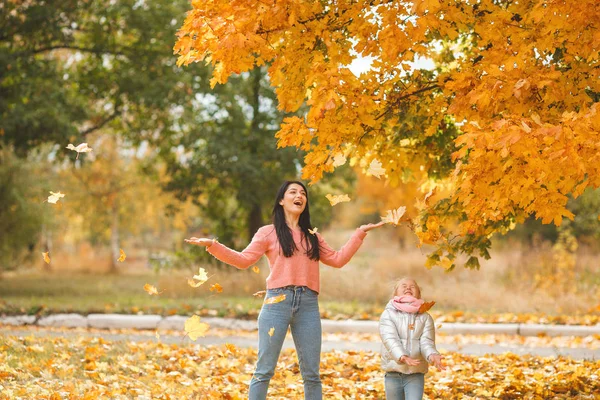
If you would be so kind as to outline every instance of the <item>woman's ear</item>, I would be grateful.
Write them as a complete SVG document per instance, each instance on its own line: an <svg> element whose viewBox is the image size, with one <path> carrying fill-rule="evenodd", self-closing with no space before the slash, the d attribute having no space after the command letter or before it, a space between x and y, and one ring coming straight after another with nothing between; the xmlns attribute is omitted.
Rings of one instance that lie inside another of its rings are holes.
<svg viewBox="0 0 600 400"><path fill-rule="evenodd" d="M281 205L282 207L283 203L283 198L281 201L280 199L279 205Z"/></svg>

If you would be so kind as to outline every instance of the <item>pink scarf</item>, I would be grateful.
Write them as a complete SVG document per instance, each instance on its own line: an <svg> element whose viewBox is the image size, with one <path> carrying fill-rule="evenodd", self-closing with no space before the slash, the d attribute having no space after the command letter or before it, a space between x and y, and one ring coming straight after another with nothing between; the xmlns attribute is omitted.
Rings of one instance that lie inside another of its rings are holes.
<svg viewBox="0 0 600 400"><path fill-rule="evenodd" d="M396 296L392 299L392 303L395 308L401 311L409 313L416 314L424 303L424 300L415 298L415 297L408 295L404 295L402 296Z"/></svg>

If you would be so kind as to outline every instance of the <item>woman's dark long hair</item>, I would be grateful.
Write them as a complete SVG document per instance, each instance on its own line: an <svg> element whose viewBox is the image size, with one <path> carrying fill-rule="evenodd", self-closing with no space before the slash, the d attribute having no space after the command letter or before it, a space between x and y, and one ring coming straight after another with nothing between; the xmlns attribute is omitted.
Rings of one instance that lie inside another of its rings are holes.
<svg viewBox="0 0 600 400"><path fill-rule="evenodd" d="M318 261L320 257L319 246L319 242L317 236L310 233L308 230L313 228L310 221L310 216L308 196L308 192L304 184L298 181L287 181L282 184L277 193L273 210L272 217L279 243L285 257L291 257L296 250L298 249L293 239L291 228L286 223L284 210L280 202L283 199L287 189L292 184L297 184L301 186L306 193L306 204L304 210L300 215L299 220L299 225L301 229L304 243L302 247L304 248L306 254L310 259Z"/></svg>

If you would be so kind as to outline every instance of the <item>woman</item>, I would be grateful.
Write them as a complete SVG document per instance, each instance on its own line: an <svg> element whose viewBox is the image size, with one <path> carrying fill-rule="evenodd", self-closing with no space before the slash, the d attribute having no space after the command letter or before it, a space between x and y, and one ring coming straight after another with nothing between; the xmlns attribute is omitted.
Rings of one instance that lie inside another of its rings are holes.
<svg viewBox="0 0 600 400"><path fill-rule="evenodd" d="M300 370L304 381L305 399L322 399L322 387L320 378L321 326L318 302L319 284L319 261L332 267L341 268L351 259L361 245L367 231L382 226L384 222L363 225L357 229L347 243L338 251L333 250L318 233L310 233L311 225L307 189L300 181L287 181L279 188L273 210L273 224L262 227L257 231L249 245L241 252L234 251L212 239L198 238L185 239L188 243L206 247L208 252L220 260L241 269L245 269L256 263L266 253L271 271L267 279L267 293L258 320L259 341L257 366L250 383L249 400L266 399L269 383L274 373L277 361L289 326L298 354ZM270 299L275 297L284 300L276 302Z"/></svg>

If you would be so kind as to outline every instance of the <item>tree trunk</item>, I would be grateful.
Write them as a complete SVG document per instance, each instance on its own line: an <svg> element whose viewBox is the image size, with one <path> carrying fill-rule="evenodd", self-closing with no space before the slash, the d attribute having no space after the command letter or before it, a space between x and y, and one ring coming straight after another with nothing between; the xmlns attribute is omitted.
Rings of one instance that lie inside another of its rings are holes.
<svg viewBox="0 0 600 400"><path fill-rule="evenodd" d="M262 212L261 208L259 204L253 204L252 208L248 217L248 236L250 240L256 232L263 224L262 216Z"/></svg>
<svg viewBox="0 0 600 400"><path fill-rule="evenodd" d="M110 240L111 256L110 268L108 273L112 274L116 274L118 272L117 265L117 260L120 255L120 249L119 244L120 240L119 233L119 212L118 201L116 197L112 203L111 214L111 236Z"/></svg>

